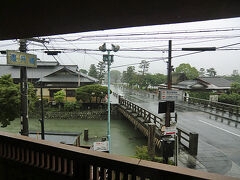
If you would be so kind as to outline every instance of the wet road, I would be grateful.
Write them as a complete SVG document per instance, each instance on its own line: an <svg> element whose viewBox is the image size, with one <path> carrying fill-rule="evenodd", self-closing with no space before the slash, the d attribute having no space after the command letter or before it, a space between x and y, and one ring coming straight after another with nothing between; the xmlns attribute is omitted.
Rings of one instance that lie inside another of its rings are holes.
<svg viewBox="0 0 240 180"><path fill-rule="evenodd" d="M238 177L240 178L240 127L236 128L220 122L213 119L209 119L209 115L205 113L201 112L186 111L182 111L176 109L178 116L178 126L189 131L199 133L199 140L197 160L206 167L207 171L215 173ZM163 116L157 113L158 109L158 102L157 97L152 95L148 95L145 93L140 93L136 91L123 88L119 88L113 85L111 88L112 91L122 95L127 99L136 104L161 117Z"/></svg>

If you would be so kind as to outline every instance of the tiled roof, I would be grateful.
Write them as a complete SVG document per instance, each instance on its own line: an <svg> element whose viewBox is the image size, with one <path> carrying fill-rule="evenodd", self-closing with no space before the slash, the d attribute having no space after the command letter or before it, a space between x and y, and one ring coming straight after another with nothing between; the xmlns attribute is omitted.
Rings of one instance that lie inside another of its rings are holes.
<svg viewBox="0 0 240 180"><path fill-rule="evenodd" d="M51 75L63 69L65 69L72 72L72 73L76 75L76 78L78 78L77 76L78 72L76 71L77 69L77 65L59 65L58 63L50 62L38 62L39 64L37 68L27 68L27 73L28 79L40 79L47 82L50 82L50 80L54 80L56 82L61 82L63 79L69 82L75 82L74 76L68 77L69 76L62 77L58 75L53 78ZM3 75L11 74L12 78L17 79L21 78L20 77L20 67L7 65L3 64L5 65L0 65L0 77ZM98 82L98 80L85 74L80 72L81 82Z"/></svg>
<svg viewBox="0 0 240 180"><path fill-rule="evenodd" d="M198 77L200 78L196 78L211 85L213 85L217 87L231 87L232 81L227 80L221 77Z"/></svg>

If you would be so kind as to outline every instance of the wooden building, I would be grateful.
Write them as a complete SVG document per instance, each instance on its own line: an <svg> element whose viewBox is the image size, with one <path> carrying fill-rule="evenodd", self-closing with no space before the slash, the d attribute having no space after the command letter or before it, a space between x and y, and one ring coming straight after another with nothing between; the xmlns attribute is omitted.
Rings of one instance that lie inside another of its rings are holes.
<svg viewBox="0 0 240 180"><path fill-rule="evenodd" d="M48 99L49 101L53 101L53 96L56 91L62 90L65 92L67 101L75 101L75 90L80 86L94 84L98 83L98 80L94 78L82 73L77 71L77 65L61 65L57 62L49 61L37 61L37 68L27 68L28 81L34 84L37 89L37 96L40 96L40 88L43 87L43 97ZM7 65L3 64L5 65L0 65L0 76L8 74L12 74L11 75L15 83L20 83L20 67Z"/></svg>

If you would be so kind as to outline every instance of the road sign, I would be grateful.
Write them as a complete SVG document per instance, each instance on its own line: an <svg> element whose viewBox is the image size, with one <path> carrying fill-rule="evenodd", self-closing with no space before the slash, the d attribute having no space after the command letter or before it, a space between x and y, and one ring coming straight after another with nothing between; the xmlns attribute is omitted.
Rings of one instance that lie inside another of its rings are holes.
<svg viewBox="0 0 240 180"><path fill-rule="evenodd" d="M177 90L161 90L159 91L160 95L160 100L169 101L171 101L182 100L183 96L183 91Z"/></svg>
<svg viewBox="0 0 240 180"><path fill-rule="evenodd" d="M167 102L159 102L158 108L158 112L159 114L162 113L166 113L167 111ZM175 110L175 105L174 101L169 101L168 104L169 102L170 106L169 112L174 112Z"/></svg>
<svg viewBox="0 0 240 180"><path fill-rule="evenodd" d="M11 50L7 50L7 64L17 66L33 67L37 67L37 56L35 55L22 52L13 51Z"/></svg>

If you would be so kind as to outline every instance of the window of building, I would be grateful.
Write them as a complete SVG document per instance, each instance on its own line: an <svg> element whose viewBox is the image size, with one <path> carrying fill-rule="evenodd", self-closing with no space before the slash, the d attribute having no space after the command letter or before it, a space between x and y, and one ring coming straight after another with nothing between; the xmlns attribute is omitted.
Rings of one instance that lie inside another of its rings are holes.
<svg viewBox="0 0 240 180"><path fill-rule="evenodd" d="M66 97L75 97L75 90L67 90L66 93Z"/></svg>

